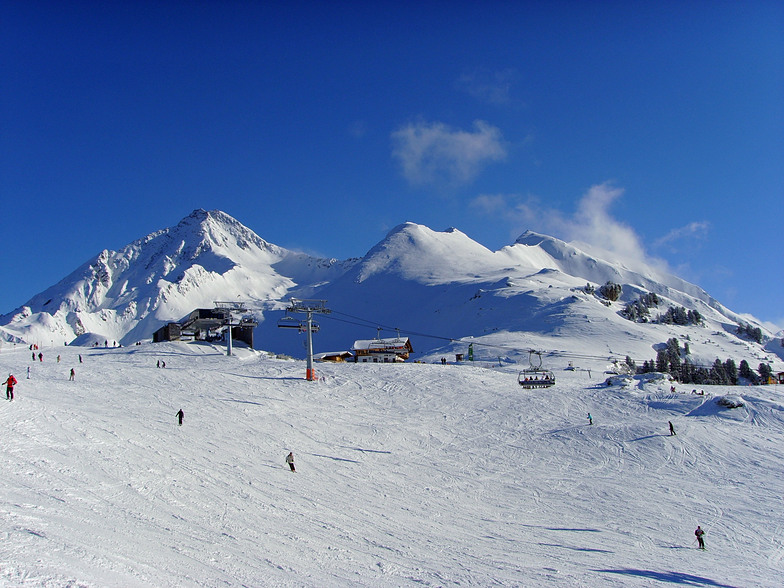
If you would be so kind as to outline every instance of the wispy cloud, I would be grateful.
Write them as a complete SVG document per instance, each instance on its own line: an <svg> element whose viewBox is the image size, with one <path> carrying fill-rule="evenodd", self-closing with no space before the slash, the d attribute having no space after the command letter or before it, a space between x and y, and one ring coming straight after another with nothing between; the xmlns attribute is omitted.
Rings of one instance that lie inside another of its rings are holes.
<svg viewBox="0 0 784 588"><path fill-rule="evenodd" d="M580 199L573 214L567 215L558 210L547 206L536 196L504 195L481 195L472 202L472 206L491 216L500 217L513 228L514 233L518 235L525 229L531 229L548 234L569 242L578 242L584 249L601 254L610 253L613 257L632 265L639 262L661 269L666 269L665 262L650 256L646 251L640 238L632 227L614 218L610 213L611 205L623 195L624 190L606 182L591 187Z"/></svg>
<svg viewBox="0 0 784 588"><path fill-rule="evenodd" d="M622 259L630 259L634 261L651 261L646 254L640 239L634 230L628 225L613 218L609 212L611 204L623 195L624 190L613 186L607 182L599 185L592 186L579 202L577 210L573 218L566 223L565 229L571 240L580 241L592 246L597 246L618 256Z"/></svg>
<svg viewBox="0 0 784 588"><path fill-rule="evenodd" d="M367 134L368 128L367 122L363 120L355 120L349 125L348 129L348 133L353 137L359 139L363 138Z"/></svg>
<svg viewBox="0 0 784 588"><path fill-rule="evenodd" d="M512 103L511 89L513 84L519 77L518 72L512 68L499 71L492 71L484 69L477 69L470 72L465 73L458 78L456 85L458 89L467 93L479 101L494 105L507 105Z"/></svg>
<svg viewBox="0 0 784 588"><path fill-rule="evenodd" d="M505 143L500 130L484 121L478 120L473 123L473 131L467 131L453 128L439 122L421 122L407 124L392 133L393 155L400 163L403 175L412 185L429 185L454 186L468 183L473 180L488 163L505 159L507 153Z"/></svg>
<svg viewBox="0 0 784 588"><path fill-rule="evenodd" d="M673 229L665 235L654 241L654 247L659 248L667 246L673 251L677 251L681 243L688 241L691 245L696 240L700 241L706 238L710 227L710 223L703 221L692 222L682 227Z"/></svg>
<svg viewBox="0 0 784 588"><path fill-rule="evenodd" d="M492 195L482 194L474 199L471 203L472 206L478 209L485 214L494 216L497 215L511 216L510 209L507 196L502 194Z"/></svg>

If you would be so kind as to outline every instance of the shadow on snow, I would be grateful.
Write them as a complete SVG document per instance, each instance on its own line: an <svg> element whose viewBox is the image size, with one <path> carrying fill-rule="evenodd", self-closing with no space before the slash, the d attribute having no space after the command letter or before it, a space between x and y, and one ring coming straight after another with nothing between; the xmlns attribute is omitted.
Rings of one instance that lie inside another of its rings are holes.
<svg viewBox="0 0 784 588"><path fill-rule="evenodd" d="M662 582L667 582L692 586L713 586L721 588L739 588L734 586L723 584L707 578L684 573L670 571L668 572L659 572L650 570L628 569L594 569L595 572L616 574L634 576L648 578Z"/></svg>

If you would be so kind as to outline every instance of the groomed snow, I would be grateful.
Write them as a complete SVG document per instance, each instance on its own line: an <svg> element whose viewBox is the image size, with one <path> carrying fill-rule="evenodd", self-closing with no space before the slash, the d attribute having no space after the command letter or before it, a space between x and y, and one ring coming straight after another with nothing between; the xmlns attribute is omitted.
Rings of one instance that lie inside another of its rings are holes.
<svg viewBox="0 0 784 588"><path fill-rule="evenodd" d="M559 384L547 390L523 390L516 383L518 367L493 368L488 365L317 365L320 382L304 381L305 362L285 361L241 348L230 358L221 347L169 342L114 349L66 347L44 348L44 362L32 362L26 345L0 350L0 373L17 375L16 400L0 404L3 438L0 465L0 584L7 586L133 587L138 586L636 586L677 585L722 587L781 586L784 569L784 416L780 387L703 387L705 397L663 380L617 379L617 385L606 386L600 365L591 374L551 364ZM718 408L716 398L729 392L741 396L746 406L731 410ZM693 531L699 523L706 531L707 552L695 549ZM298 472L290 472L283 460L293 450ZM186 417L178 428L175 414L182 407ZM678 436L669 437L667 422L672 421Z"/></svg>

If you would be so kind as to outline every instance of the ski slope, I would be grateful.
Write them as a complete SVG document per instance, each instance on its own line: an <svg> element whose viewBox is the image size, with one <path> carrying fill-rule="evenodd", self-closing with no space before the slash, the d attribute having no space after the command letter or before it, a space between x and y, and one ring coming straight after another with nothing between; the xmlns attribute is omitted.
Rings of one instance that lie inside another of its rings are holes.
<svg viewBox="0 0 784 588"><path fill-rule="evenodd" d="M304 381L305 364L243 349L226 358L224 349L205 344L167 343L113 349L66 347L43 349L44 361L33 363L26 346L0 351L0 374L14 373L19 381L14 401L0 404L3 447L0 457L0 585L8 586L139 587L157 586L648 586L775 587L784 576L784 412L780 387L703 387L705 397L663 380L621 380L608 387L599 367L571 372L552 364L559 384L548 390L523 390L516 384L517 368L488 365L372 364L317 365L320 382ZM717 396L741 393L747 406L731 410L716 406ZM693 531L699 523L707 531L705 552L695 549ZM290 472L283 460L293 450L298 472ZM175 413L184 409L184 425L178 428ZM672 421L678 436L669 437L667 422Z"/></svg>

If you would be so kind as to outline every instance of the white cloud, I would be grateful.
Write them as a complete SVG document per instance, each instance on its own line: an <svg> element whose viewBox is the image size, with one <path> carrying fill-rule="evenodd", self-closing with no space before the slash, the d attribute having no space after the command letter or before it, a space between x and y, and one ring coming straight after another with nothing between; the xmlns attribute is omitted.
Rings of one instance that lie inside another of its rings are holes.
<svg viewBox="0 0 784 588"><path fill-rule="evenodd" d="M639 237L631 227L613 218L609 213L609 209L612 203L624 194L623 189L617 188L608 183L592 186L579 202L577 211L572 219L567 222L564 228L570 240L583 242L610 252L622 259L650 262ZM660 265L657 259L656 265Z"/></svg>
<svg viewBox="0 0 784 588"><path fill-rule="evenodd" d="M624 190L606 182L591 187L578 202L575 212L570 216L544 204L540 199L534 196L506 195L481 195L470 204L489 215L500 217L512 227L515 236L528 229L548 234L568 242L577 242L584 249L605 257L608 252L615 258L623 261L632 266L639 262L666 271L666 263L647 254L641 240L632 227L612 217L610 210L611 205L624 194Z"/></svg>
<svg viewBox="0 0 784 588"><path fill-rule="evenodd" d="M392 133L393 155L400 163L404 177L413 185L442 185L453 186L470 183L489 162L503 160L506 156L506 148L500 130L484 121L478 120L473 123L473 131L454 129L442 123L410 123Z"/></svg>

